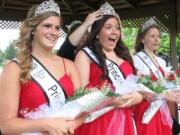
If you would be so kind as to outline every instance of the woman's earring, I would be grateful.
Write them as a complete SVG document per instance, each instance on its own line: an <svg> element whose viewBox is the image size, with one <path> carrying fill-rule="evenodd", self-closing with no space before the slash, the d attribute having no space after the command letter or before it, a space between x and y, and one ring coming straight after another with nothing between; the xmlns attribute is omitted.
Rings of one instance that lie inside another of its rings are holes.
<svg viewBox="0 0 180 135"><path fill-rule="evenodd" d="M99 37L100 36L96 35L96 39L99 39Z"/></svg>

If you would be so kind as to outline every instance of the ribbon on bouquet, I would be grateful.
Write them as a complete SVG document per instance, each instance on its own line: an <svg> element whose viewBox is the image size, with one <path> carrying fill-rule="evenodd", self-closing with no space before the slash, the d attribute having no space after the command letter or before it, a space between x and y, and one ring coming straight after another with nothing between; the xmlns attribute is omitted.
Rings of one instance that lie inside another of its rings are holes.
<svg viewBox="0 0 180 135"><path fill-rule="evenodd" d="M162 115L162 121L164 125L168 125L168 126L172 127L172 118L168 108L167 103L165 100L158 100L151 102L148 109L146 110L144 114L142 119L142 123L147 124L149 123L158 110L160 110L160 111Z"/></svg>

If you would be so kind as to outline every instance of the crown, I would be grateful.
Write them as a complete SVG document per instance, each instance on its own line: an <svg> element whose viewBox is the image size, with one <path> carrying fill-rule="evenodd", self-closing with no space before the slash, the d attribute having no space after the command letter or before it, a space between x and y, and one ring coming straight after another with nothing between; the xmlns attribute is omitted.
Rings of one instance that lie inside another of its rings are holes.
<svg viewBox="0 0 180 135"><path fill-rule="evenodd" d="M110 15L117 16L117 14L112 6L107 2L103 3L105 4L102 4L99 10L101 11L103 15Z"/></svg>
<svg viewBox="0 0 180 135"><path fill-rule="evenodd" d="M45 1L38 6L35 10L35 16L37 16L49 11L51 11L55 12L60 15L60 9L57 3L54 2L54 0L48 0L50 1Z"/></svg>
<svg viewBox="0 0 180 135"><path fill-rule="evenodd" d="M141 32L145 31L147 29L153 25L157 25L157 23L153 20L155 19L151 18L147 20L142 26Z"/></svg>
<svg viewBox="0 0 180 135"><path fill-rule="evenodd" d="M122 25L121 20L119 16L115 11L113 7L107 2L103 3L105 4L102 4L99 10L101 11L103 15L111 15L115 16L118 20L120 25L121 30L122 29Z"/></svg>

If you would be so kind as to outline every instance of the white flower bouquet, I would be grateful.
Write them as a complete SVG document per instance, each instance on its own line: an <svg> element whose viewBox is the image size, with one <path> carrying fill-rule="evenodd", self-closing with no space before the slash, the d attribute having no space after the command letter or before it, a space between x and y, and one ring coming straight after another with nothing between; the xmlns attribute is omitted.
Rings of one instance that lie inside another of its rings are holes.
<svg viewBox="0 0 180 135"><path fill-rule="evenodd" d="M172 73L174 72L169 72L164 79L160 79L156 78L153 74L150 76L141 76L139 80L140 86L144 91L141 91L147 96L145 97L150 97L152 101L150 104L150 105L146 111L145 112L142 119L142 123L147 124L148 124L159 109L160 109L161 113L163 113L163 114L166 118L165 117L167 123L171 123L170 117L169 116L169 112L167 106L166 101L161 95L161 93L166 92L172 90L179 90L180 87L179 86L177 82L174 74Z"/></svg>
<svg viewBox="0 0 180 135"><path fill-rule="evenodd" d="M114 102L113 98L119 96L117 97L121 98L121 95L113 92L108 85L104 85L100 90L96 88L92 88L87 90L83 88L81 88L75 91L74 95L68 99L66 103L61 107L57 109L56 107L50 107L46 104L41 105L40 107L36 109L37 111L24 114L27 119L35 119L51 117L62 117L72 119L72 120L83 115L88 115L88 116L85 122L90 122L94 120L100 116L113 109L114 109L113 102L114 104ZM39 135L39 133L25 133L22 135Z"/></svg>

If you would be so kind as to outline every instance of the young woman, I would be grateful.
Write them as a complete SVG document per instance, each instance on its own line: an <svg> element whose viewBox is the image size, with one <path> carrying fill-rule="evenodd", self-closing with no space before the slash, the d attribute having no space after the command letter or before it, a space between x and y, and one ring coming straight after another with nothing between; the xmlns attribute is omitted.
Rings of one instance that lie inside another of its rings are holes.
<svg viewBox="0 0 180 135"><path fill-rule="evenodd" d="M81 82L81 86L90 87L96 87L100 88L103 84L108 82L112 87L113 91L116 91L120 85L125 79L128 75L136 73L129 51L122 41L121 36L121 32L120 21L118 16L115 12L113 8L107 3L106 3L101 6L100 10L103 14L103 17L92 25L91 31L86 45L82 47L82 48L77 54L75 59L75 63L79 70ZM135 133L133 120L132 115L132 110L131 106L138 103L142 101L142 96L139 92L134 92L123 96L126 102L123 102L117 99L116 102L117 109L115 109L103 115L90 123L84 124L79 128L75 131L75 135L134 135Z"/></svg>
<svg viewBox="0 0 180 135"><path fill-rule="evenodd" d="M62 58L54 54L52 50L56 43L59 37L60 22L61 20L60 15L60 11L58 6L53 0L49 0L42 3L31 8L28 14L28 16L22 24L20 31L20 37L17 43L18 49L18 54L16 60L11 61L5 66L3 71L1 75L0 86L0 122L1 132L4 134L16 134L37 132L41 132L42 134L57 135L65 135L74 132L74 129L78 127L84 120L80 118L76 120L72 121L62 118L43 118L34 120L30 119L29 120L27 116L36 111L43 105L59 108L64 104L67 97L72 95L74 90L79 87L79 78L78 73L75 66L71 61Z"/></svg>
<svg viewBox="0 0 180 135"><path fill-rule="evenodd" d="M157 56L156 57L156 52L159 47L160 43L160 33L159 28L156 23L153 19L149 19L148 21L143 24L139 31L137 35L136 41L135 48L136 53L134 57L134 64L137 70L138 74L143 75L150 75L152 74L156 76L156 78L162 79L165 75L166 65L165 61L161 58ZM162 105L163 107L164 108L160 108L153 117L148 124L143 124L142 121L143 115L146 110L149 106L150 104L147 100L143 100L143 102L142 102L135 107L134 111L134 115L136 123L137 129L137 134L140 135L151 135L149 134L158 135L172 135L172 119L168 109L167 104Z"/></svg>

